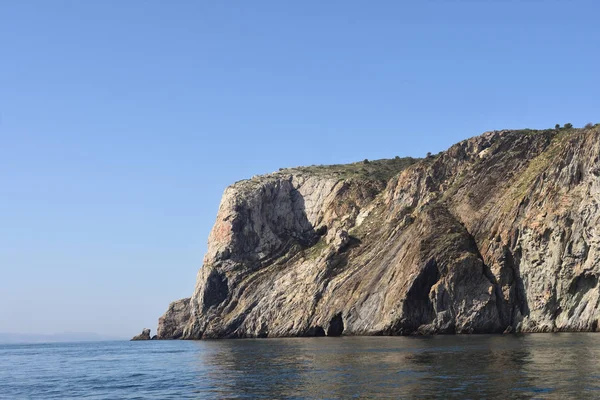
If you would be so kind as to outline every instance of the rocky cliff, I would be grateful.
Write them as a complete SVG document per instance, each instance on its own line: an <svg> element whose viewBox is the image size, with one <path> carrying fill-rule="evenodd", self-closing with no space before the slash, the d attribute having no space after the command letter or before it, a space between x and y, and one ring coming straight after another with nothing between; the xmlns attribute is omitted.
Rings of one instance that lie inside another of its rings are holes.
<svg viewBox="0 0 600 400"><path fill-rule="evenodd" d="M393 159L334 166L287 169L235 183L225 190L193 296L173 303L159 322L158 337L187 339L338 335L393 335L446 333L596 331L600 317L600 224L600 125L583 129L494 131L460 142L440 154L422 159Z"/></svg>

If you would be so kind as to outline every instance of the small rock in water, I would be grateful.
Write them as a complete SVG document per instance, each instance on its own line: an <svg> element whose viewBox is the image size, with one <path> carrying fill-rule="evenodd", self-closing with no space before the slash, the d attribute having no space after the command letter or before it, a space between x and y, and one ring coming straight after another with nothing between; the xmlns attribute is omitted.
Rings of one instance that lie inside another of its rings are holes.
<svg viewBox="0 0 600 400"><path fill-rule="evenodd" d="M142 333L133 337L131 340L133 341L144 340L151 340L151 338L150 334L151 330L147 328L143 329Z"/></svg>

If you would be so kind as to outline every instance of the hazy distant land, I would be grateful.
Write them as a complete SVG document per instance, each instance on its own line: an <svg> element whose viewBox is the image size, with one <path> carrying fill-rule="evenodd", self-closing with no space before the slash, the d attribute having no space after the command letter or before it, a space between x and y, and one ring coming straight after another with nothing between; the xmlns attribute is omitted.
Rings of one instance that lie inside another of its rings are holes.
<svg viewBox="0 0 600 400"><path fill-rule="evenodd" d="M124 338L104 335L94 333L76 332L72 332L48 334L9 333L4 333L0 332L0 344L25 343L41 343L64 342L104 341L113 340L121 340Z"/></svg>

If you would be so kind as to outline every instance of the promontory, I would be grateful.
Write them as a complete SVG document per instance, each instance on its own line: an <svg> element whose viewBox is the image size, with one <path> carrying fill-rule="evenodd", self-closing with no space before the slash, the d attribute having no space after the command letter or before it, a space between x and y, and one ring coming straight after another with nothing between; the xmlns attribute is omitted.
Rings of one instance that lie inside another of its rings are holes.
<svg viewBox="0 0 600 400"><path fill-rule="evenodd" d="M570 127L542 130L494 130L456 144L443 152L420 159L402 158L358 162L354 164L292 168L234 183L225 190L192 297L173 302L159 320L158 339L185 339L360 335L393 335L516 332L597 331L600 310L600 125L589 125L581 130Z"/></svg>

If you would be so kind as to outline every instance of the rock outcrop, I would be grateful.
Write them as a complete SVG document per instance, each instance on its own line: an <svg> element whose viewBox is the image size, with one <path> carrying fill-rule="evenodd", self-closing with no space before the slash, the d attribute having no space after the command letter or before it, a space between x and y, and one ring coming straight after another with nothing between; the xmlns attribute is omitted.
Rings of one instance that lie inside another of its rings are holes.
<svg viewBox="0 0 600 400"><path fill-rule="evenodd" d="M460 142L441 154L420 160L410 159L382 160L345 165L289 169L235 183L225 190L193 296L173 303L159 322L158 337L187 339L296 336L387 335L506 332L596 331L600 317L600 230L600 125L589 128L536 131L494 131Z"/></svg>
<svg viewBox="0 0 600 400"><path fill-rule="evenodd" d="M150 340L152 339L150 335L151 331L150 329L146 328L142 330L142 332L138 335L134 336L131 340L131 341Z"/></svg>
<svg viewBox="0 0 600 400"><path fill-rule="evenodd" d="M185 298L172 302L169 306L167 311L163 316L159 318L157 332L157 339L180 339L183 335L183 329L190 319L190 309L189 305L191 298Z"/></svg>

